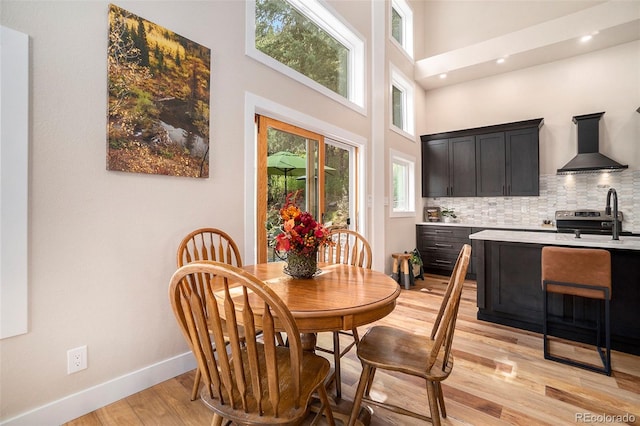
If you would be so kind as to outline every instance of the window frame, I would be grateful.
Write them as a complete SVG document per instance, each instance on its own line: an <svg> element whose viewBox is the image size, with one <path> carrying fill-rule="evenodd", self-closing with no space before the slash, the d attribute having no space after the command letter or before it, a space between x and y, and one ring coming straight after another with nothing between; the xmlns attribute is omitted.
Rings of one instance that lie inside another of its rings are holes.
<svg viewBox="0 0 640 426"><path fill-rule="evenodd" d="M389 17L389 37L395 45L409 57L413 62L414 56L413 33L413 12L408 3L404 0L393 0L390 2ZM392 10L395 10L402 19L402 41L397 41L393 35L392 18L393 13Z"/></svg>
<svg viewBox="0 0 640 426"><path fill-rule="evenodd" d="M365 67L365 43L364 38L325 3L317 0L284 0L306 17L346 47L349 51L348 56L347 97L344 97L303 74L291 68L259 50L255 46L255 14L256 0L246 1L246 15L245 54L250 57L289 77L366 116L366 108L365 85L366 80Z"/></svg>
<svg viewBox="0 0 640 426"><path fill-rule="evenodd" d="M411 81L393 65L390 65L390 84L389 88L390 106L389 116L390 120L390 129L396 132L415 142L415 84ZM402 127L395 126L393 118L394 114L393 89L394 87L402 93Z"/></svg>
<svg viewBox="0 0 640 426"><path fill-rule="evenodd" d="M393 149L389 149L389 163L390 167L389 172L390 180L389 213L390 217L414 217L416 213L416 208L415 177L416 161L415 157L409 155ZM405 167L405 177L407 184L407 188L403 192L406 198L406 203L404 203L404 207L400 209L396 209L394 205L394 195L395 191L394 174L394 165Z"/></svg>

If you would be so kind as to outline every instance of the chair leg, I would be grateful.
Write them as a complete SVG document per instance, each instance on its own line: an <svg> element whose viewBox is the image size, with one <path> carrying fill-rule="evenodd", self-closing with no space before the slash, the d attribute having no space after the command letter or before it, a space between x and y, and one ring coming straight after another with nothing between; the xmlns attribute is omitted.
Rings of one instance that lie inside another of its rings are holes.
<svg viewBox="0 0 640 426"><path fill-rule="evenodd" d="M221 426L222 424L223 419L221 416L216 413L217 414L214 414L212 421L211 426Z"/></svg>
<svg viewBox="0 0 640 426"><path fill-rule="evenodd" d="M331 426L335 426L335 421L333 415L333 411L332 411L328 396L324 383L322 383L317 387L318 394L320 398L321 403L321 407L318 414L322 413L324 407L325 416L326 414L327 421Z"/></svg>
<svg viewBox="0 0 640 426"><path fill-rule="evenodd" d="M363 368L358 385L354 398L352 411L349 419L348 426L354 426L356 423L358 417L364 394L365 388L369 386L371 371L372 373L372 368L370 365L363 363Z"/></svg>
<svg viewBox="0 0 640 426"><path fill-rule="evenodd" d="M370 395L370 392L375 375L376 371L376 368L372 366L371 367L371 372L366 386L364 395L367 397L371 396Z"/></svg>
<svg viewBox="0 0 640 426"><path fill-rule="evenodd" d="M201 375L199 368L196 368L196 372L193 386L192 390L191 399L192 402L198 398L198 393L200 385Z"/></svg>
<svg viewBox="0 0 640 426"><path fill-rule="evenodd" d="M356 342L356 347L359 342L360 341L358 332L357 328L354 327L352 330L353 337L355 342Z"/></svg>
<svg viewBox="0 0 640 426"><path fill-rule="evenodd" d="M440 410L442 418L446 418L447 417L444 399L441 384L441 382L436 382L435 385L436 385L437 395L440 407Z"/></svg>
<svg viewBox="0 0 640 426"><path fill-rule="evenodd" d="M433 426L440 426L441 422L440 421L440 416L438 406L436 385L431 381L427 380L426 385L428 396L430 411Z"/></svg>
<svg viewBox="0 0 640 426"><path fill-rule="evenodd" d="M341 378L340 357L341 353L340 348L339 332L333 332L333 338L334 372L335 370L334 376L336 392L336 398L341 400Z"/></svg>

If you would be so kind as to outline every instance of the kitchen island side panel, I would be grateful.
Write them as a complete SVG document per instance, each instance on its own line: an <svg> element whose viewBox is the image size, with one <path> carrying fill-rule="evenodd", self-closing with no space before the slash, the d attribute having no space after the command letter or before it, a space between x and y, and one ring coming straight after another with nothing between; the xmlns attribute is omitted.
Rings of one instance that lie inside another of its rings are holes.
<svg viewBox="0 0 640 426"><path fill-rule="evenodd" d="M538 244L477 240L482 256L478 260L479 265L477 278L478 298L478 319L541 333L542 325L541 251L544 245ZM611 319L612 349L640 355L640 250L609 250L612 256L612 284ZM548 294L550 320L560 320L550 328L550 334L580 342L593 343L593 332L588 328L590 319L594 317L597 311L597 301L556 294ZM561 321L575 318L577 325L564 323Z"/></svg>

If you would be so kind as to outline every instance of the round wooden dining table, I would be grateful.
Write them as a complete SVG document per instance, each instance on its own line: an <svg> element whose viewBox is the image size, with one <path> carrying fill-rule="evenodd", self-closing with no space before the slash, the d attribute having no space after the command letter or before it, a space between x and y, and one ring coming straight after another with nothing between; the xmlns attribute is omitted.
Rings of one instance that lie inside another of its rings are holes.
<svg viewBox="0 0 640 426"><path fill-rule="evenodd" d="M263 281L280 297L292 313L301 334L304 349L313 351L316 343L315 336L316 332L348 330L371 323L388 315L395 307L396 300L400 294L400 288L397 282L383 273L369 269L343 264L318 264L320 271L311 279L296 279L283 272L284 261L245 266L242 268Z"/></svg>

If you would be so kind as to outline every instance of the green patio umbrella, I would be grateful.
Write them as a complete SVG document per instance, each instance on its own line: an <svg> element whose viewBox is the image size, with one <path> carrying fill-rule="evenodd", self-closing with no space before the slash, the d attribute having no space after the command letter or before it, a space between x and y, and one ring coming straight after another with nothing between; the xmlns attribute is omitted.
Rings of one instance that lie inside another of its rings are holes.
<svg viewBox="0 0 640 426"><path fill-rule="evenodd" d="M287 176L302 176L306 175L306 158L297 155L286 151L280 151L267 157L267 171L269 175L282 175L285 179L285 195L287 192Z"/></svg>
<svg viewBox="0 0 640 426"><path fill-rule="evenodd" d="M287 192L287 176L297 176L302 178L306 177L306 168L307 162L306 157L284 151L280 151L267 157L267 171L269 175L280 175L285 177L285 195ZM331 173L335 169L326 165L324 168L325 172Z"/></svg>

